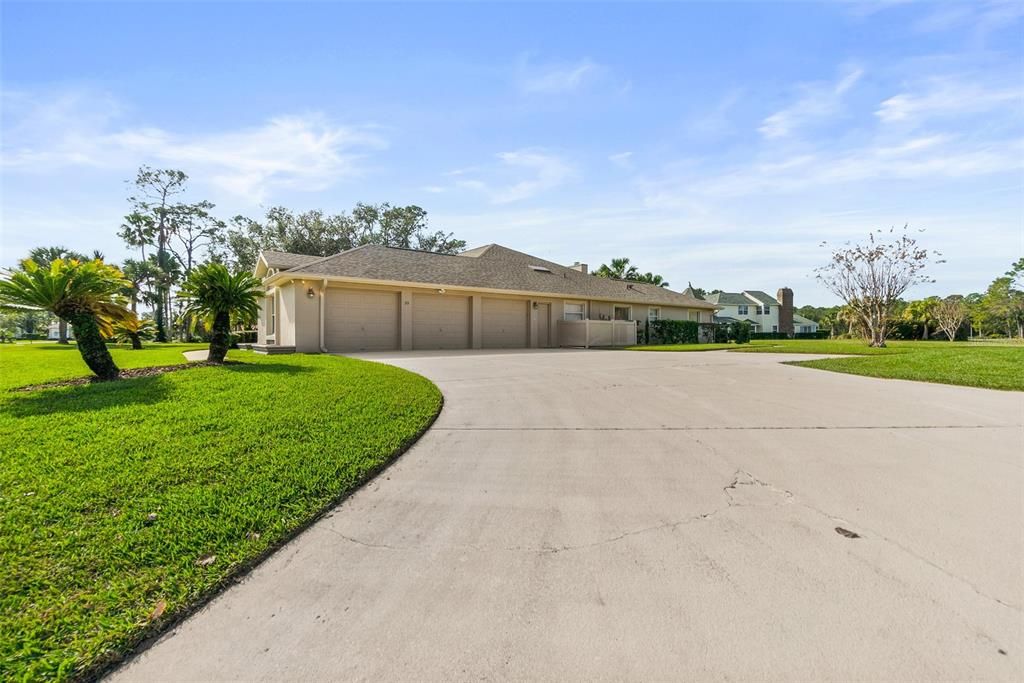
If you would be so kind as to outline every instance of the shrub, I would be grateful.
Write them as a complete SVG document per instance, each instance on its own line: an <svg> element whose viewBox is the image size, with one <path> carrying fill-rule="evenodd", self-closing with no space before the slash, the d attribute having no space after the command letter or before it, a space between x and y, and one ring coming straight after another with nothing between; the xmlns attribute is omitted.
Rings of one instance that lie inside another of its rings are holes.
<svg viewBox="0 0 1024 683"><path fill-rule="evenodd" d="M695 321L669 320L658 320L651 323L650 337L652 343L665 344L698 344L699 324Z"/></svg>
<svg viewBox="0 0 1024 683"><path fill-rule="evenodd" d="M751 323L744 321L738 321L729 324L728 333L728 340L738 344L749 343L751 336Z"/></svg>

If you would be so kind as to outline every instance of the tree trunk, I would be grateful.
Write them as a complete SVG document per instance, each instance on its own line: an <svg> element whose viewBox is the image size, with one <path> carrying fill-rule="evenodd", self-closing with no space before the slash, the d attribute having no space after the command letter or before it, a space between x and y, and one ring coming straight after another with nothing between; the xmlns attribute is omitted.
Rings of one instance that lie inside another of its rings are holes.
<svg viewBox="0 0 1024 683"><path fill-rule="evenodd" d="M63 344L68 344L68 325L66 321L62 319L58 320L58 343Z"/></svg>
<svg viewBox="0 0 1024 683"><path fill-rule="evenodd" d="M154 320L156 327L155 342L167 342L167 338L165 330L163 292L162 288L158 285L156 289L157 299L154 306Z"/></svg>
<svg viewBox="0 0 1024 683"><path fill-rule="evenodd" d="M137 333L130 333L131 344L133 350L138 350L143 349L140 335Z"/></svg>
<svg viewBox="0 0 1024 683"><path fill-rule="evenodd" d="M119 370L112 358L100 332L99 327L93 314L87 312L75 314L69 318L76 337L79 352L87 365L98 378L105 380L112 380L118 378Z"/></svg>
<svg viewBox="0 0 1024 683"><path fill-rule="evenodd" d="M230 341L230 315L226 312L221 312L216 315L213 322L208 359L210 362L219 363L223 362L227 354Z"/></svg>
<svg viewBox="0 0 1024 683"><path fill-rule="evenodd" d="M923 325L923 340L928 340L929 338L929 331L927 322L926 321Z"/></svg>

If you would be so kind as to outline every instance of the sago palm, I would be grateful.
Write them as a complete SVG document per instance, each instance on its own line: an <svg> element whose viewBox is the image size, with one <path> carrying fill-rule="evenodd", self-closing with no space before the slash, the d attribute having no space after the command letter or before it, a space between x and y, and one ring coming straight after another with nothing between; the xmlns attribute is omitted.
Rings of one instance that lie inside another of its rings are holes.
<svg viewBox="0 0 1024 683"><path fill-rule="evenodd" d="M72 326L80 353L90 369L101 379L115 379L119 372L104 342L104 336L112 336L114 324L130 316L119 295L126 283L119 269L98 260L85 261L57 258L44 267L29 258L22 262L20 270L8 271L0 278L0 304L11 304L49 311Z"/></svg>
<svg viewBox="0 0 1024 683"><path fill-rule="evenodd" d="M113 325L113 336L118 342L131 344L133 350L138 350L142 348L142 339L152 339L155 334L156 328L152 320L140 318L133 313L131 315Z"/></svg>
<svg viewBox="0 0 1024 683"><path fill-rule="evenodd" d="M191 316L193 320L203 319L211 334L208 360L218 363L223 362L228 350L232 320L244 323L258 318L262 294L260 281L246 270L233 275L223 264L209 263L194 269L177 295L187 301L184 316Z"/></svg>

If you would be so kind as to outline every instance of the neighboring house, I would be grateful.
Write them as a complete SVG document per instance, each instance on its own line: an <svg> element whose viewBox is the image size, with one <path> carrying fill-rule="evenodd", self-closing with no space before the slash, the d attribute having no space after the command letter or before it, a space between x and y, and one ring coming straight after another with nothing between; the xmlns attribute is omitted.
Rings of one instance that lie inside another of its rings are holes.
<svg viewBox="0 0 1024 683"><path fill-rule="evenodd" d="M326 258L262 251L254 273L263 279L266 291L255 350L262 352L341 352L379 350L519 348L570 346L609 346L635 343L637 325L649 320L672 319L711 323L716 308L714 304L649 284L601 278L588 274L586 263L564 266L494 244L451 255L373 245L362 246Z"/></svg>
<svg viewBox="0 0 1024 683"><path fill-rule="evenodd" d="M788 288L781 288L776 297L759 290L747 290L737 293L720 292L706 296L706 300L717 305L719 309L714 321L722 323L746 320L752 324L752 331L756 333L811 333L819 331L817 323L795 313L793 306L793 292Z"/></svg>
<svg viewBox="0 0 1024 683"><path fill-rule="evenodd" d="M58 321L51 322L47 329L47 340L60 340L59 329L60 326ZM67 327L67 339L74 339L74 333L70 323Z"/></svg>

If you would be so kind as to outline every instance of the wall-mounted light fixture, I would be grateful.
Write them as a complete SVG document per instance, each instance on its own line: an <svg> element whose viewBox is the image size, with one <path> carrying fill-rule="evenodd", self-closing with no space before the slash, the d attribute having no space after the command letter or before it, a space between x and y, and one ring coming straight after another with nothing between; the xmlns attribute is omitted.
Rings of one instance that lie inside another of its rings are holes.
<svg viewBox="0 0 1024 683"><path fill-rule="evenodd" d="M306 294L309 299L315 298L316 294L314 288L312 287L308 287Z"/></svg>
<svg viewBox="0 0 1024 683"><path fill-rule="evenodd" d="M533 302L532 305L533 310L537 310L539 307L538 303L537 302Z"/></svg>
<svg viewBox="0 0 1024 683"><path fill-rule="evenodd" d="M437 290L438 294L442 294L442 295L446 293L446 290L443 288Z"/></svg>

